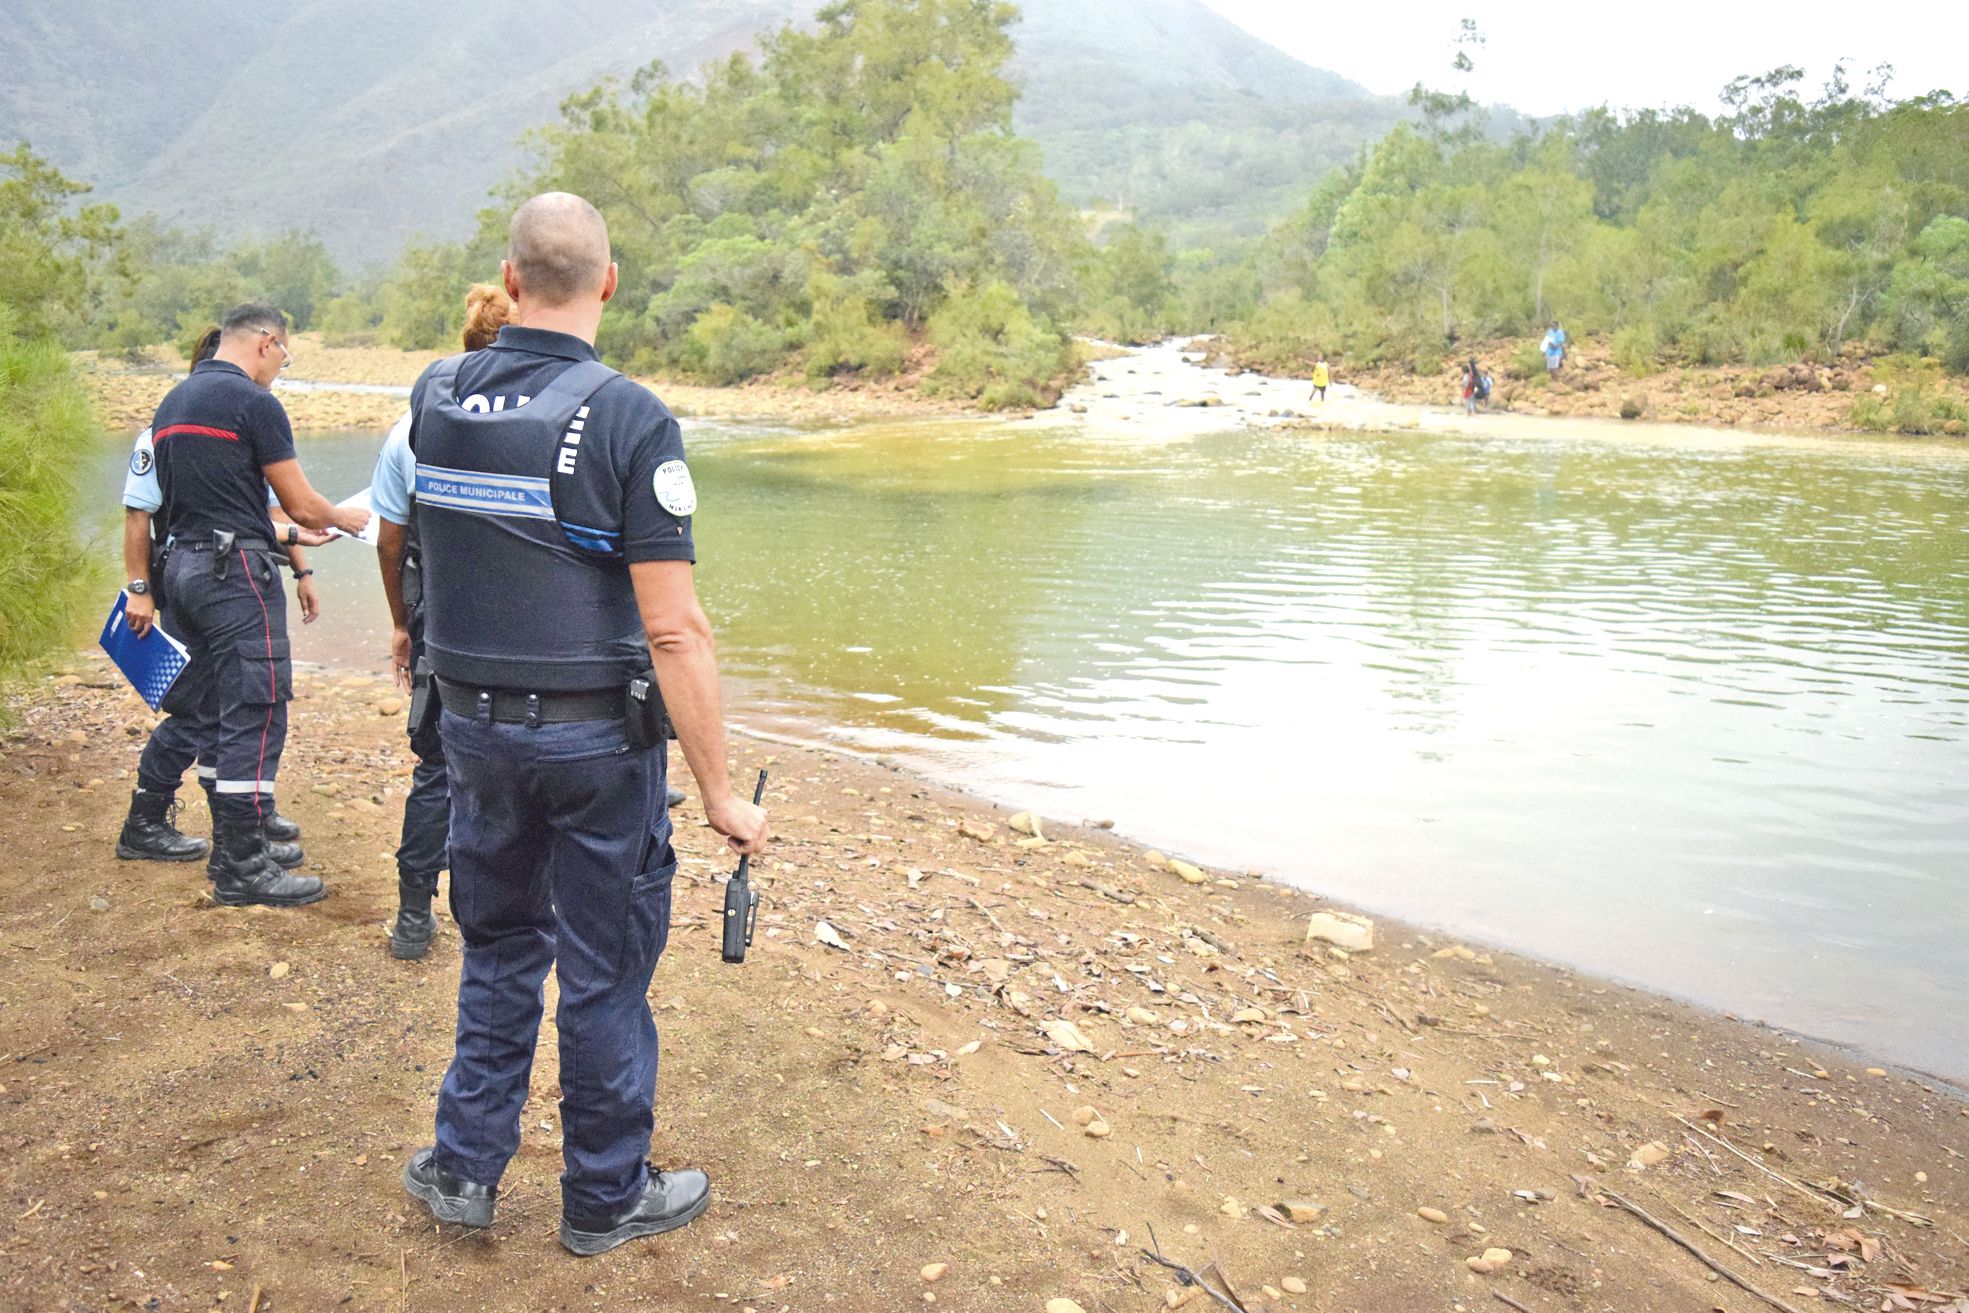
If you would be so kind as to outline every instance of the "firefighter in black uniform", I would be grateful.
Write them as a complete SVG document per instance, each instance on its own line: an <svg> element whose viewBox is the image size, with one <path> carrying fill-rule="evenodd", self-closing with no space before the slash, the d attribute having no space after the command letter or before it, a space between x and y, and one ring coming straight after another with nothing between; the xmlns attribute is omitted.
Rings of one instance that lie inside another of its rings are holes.
<svg viewBox="0 0 1969 1313"><path fill-rule="evenodd" d="M651 393L598 362L592 341L616 279L602 216L579 197L557 192L529 200L513 216L504 278L519 316L488 349L434 364L413 391L409 440L415 459L415 516L422 558L426 645L442 705L440 731L451 783L451 904L464 945L455 1052L438 1097L435 1145L411 1156L403 1183L441 1221L490 1226L499 1179L517 1149L547 971L558 975L564 1159L561 1242L584 1256L687 1224L709 1205L710 1181L703 1171L648 1167L658 1043L646 993L667 937L674 871L660 723L636 704L632 693L659 684L710 823L737 852L757 852L767 841L766 815L730 788L712 635L692 585L694 495L677 422Z"/></svg>
<svg viewBox="0 0 1969 1313"><path fill-rule="evenodd" d="M285 410L268 389L290 359L285 316L269 306L249 304L235 308L223 321L218 351L164 397L152 422L163 536L170 544L163 586L193 664L205 666L217 702L214 898L222 904L294 906L314 902L326 892L319 878L286 873L269 855L266 822L274 816L274 783L286 733L286 702L292 697L285 594L278 577L282 544L299 540L293 525L277 531L266 508L268 486L297 526L359 534L369 521L367 510L337 508L313 490L299 466Z"/></svg>

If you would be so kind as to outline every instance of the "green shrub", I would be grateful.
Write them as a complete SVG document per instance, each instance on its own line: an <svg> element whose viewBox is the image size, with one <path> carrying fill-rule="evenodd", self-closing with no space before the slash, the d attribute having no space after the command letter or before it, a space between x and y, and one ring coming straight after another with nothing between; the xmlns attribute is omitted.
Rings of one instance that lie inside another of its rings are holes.
<svg viewBox="0 0 1969 1313"><path fill-rule="evenodd" d="M1854 427L1871 432L1888 432L1891 427L1886 404L1883 398L1870 391L1856 396L1849 412L1849 421Z"/></svg>
<svg viewBox="0 0 1969 1313"><path fill-rule="evenodd" d="M1335 312L1325 304L1296 297L1277 297L1259 306L1249 317L1226 328L1224 338L1229 351L1240 363L1268 374L1298 376L1309 374L1313 361L1323 354L1333 357L1340 355L1342 336ZM1348 357L1362 364L1370 361L1357 352Z"/></svg>
<svg viewBox="0 0 1969 1313"><path fill-rule="evenodd" d="M675 363L689 375L726 387L772 370L784 359L788 348L784 332L729 304L717 303L700 313L673 351Z"/></svg>
<svg viewBox="0 0 1969 1313"><path fill-rule="evenodd" d="M1527 339L1513 350L1506 368L1507 376L1520 380L1543 379L1547 372L1539 341Z"/></svg>
<svg viewBox="0 0 1969 1313"><path fill-rule="evenodd" d="M321 313L320 326L324 341L333 346L374 344L381 321L381 310L375 299L359 291L350 291L331 299Z"/></svg>
<svg viewBox="0 0 1969 1313"><path fill-rule="evenodd" d="M74 376L66 353L51 337L30 341L21 336L19 315L0 305L0 678L17 677L28 663L65 649L73 641L81 607L101 572L77 565L88 558L76 543L77 489L98 429L88 397Z"/></svg>
<svg viewBox="0 0 1969 1313"><path fill-rule="evenodd" d="M908 338L900 324L879 321L866 297L844 293L831 284L816 287L805 353L805 373L810 380L822 380L843 374L854 374L870 378L891 376L900 370L907 354Z"/></svg>
<svg viewBox="0 0 1969 1313"><path fill-rule="evenodd" d="M1660 371L1660 345L1652 325L1632 324L1617 330L1612 339L1611 348L1615 365L1634 377L1646 377Z"/></svg>
<svg viewBox="0 0 1969 1313"><path fill-rule="evenodd" d="M977 290L961 287L952 291L929 321L930 338L939 355L928 382L933 392L974 398L989 410L1048 405L1058 394L1063 377L1074 365L1071 343L1048 322L1034 316L1009 285L994 281Z"/></svg>

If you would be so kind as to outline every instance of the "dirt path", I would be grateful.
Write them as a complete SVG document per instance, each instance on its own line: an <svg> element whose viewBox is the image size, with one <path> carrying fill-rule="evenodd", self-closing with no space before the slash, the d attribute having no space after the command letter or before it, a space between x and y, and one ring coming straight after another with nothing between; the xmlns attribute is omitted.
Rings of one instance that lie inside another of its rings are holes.
<svg viewBox="0 0 1969 1313"><path fill-rule="evenodd" d="M382 929L395 900L390 852L408 765L390 691L369 678L303 677L283 795L333 896L303 912L219 910L204 898L201 868L116 862L109 849L148 714L94 661L24 697L0 750L7 861L0 870L0 1193L7 1207L0 1306L18 1310L659 1309L1034 1310L1068 1296L1091 1313L1162 1309L1186 1292L1142 1247L1196 1269L1215 1260L1248 1310L1363 1310L1534 1309L1745 1311L1768 1308L1611 1201L1617 1193L1784 1307L1969 1309L1969 1105L1915 1076L1882 1074L1779 1035L1542 965L1379 924L1374 951L1346 956L1303 938L1316 899L1248 878L1182 873L1099 830L1049 821L1036 844L987 807L863 761L742 742L735 769L771 764L777 845L758 870L767 901L754 961L721 965L714 928L724 861L686 803L676 925L651 993L664 1038L656 1158L705 1166L716 1180L714 1210L685 1231L584 1263L558 1250L556 1056L544 1045L497 1225L483 1235L433 1227L398 1189L402 1158L428 1138L435 1089L449 1054L458 946L448 925L427 962L391 962ZM1494 1246L1512 1255L1493 1275L1466 1266ZM848 947L817 942L825 919Z"/></svg>

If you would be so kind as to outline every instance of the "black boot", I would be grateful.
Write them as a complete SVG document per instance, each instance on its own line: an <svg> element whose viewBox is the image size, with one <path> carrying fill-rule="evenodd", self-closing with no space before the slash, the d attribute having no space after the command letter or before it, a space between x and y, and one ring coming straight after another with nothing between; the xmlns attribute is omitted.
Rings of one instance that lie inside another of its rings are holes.
<svg viewBox="0 0 1969 1313"><path fill-rule="evenodd" d="M224 906L263 905L285 907L306 905L321 900L326 892L322 881L316 877L290 875L273 862L267 854L265 837L257 825L228 823L223 827L221 857L214 883L214 900Z"/></svg>
<svg viewBox="0 0 1969 1313"><path fill-rule="evenodd" d="M305 855L299 843L300 827L274 809L261 827L268 839L268 855L280 867L291 870L300 867L305 861ZM220 863L219 853L222 822L215 787L210 783L204 783L204 788L214 831L213 855L208 864L208 878L216 879L216 871Z"/></svg>
<svg viewBox="0 0 1969 1313"><path fill-rule="evenodd" d="M133 789L130 810L116 843L116 856L122 859L190 862L207 855L207 842L183 834L171 823L174 795Z"/></svg>
<svg viewBox="0 0 1969 1313"><path fill-rule="evenodd" d="M431 911L431 902L437 887L437 875L423 876L400 873L399 882L400 907L390 935L391 956L400 960L416 960L425 956L435 935L435 918Z"/></svg>

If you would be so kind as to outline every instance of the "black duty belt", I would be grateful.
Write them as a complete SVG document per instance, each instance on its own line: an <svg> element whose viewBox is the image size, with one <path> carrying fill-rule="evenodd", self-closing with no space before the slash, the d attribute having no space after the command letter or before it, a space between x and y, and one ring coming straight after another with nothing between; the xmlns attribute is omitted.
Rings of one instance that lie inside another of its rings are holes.
<svg viewBox="0 0 1969 1313"><path fill-rule="evenodd" d="M624 694L621 689L532 693L516 690L480 688L451 682L440 678L435 681L443 709L466 718L477 718L489 702L491 720L496 723L535 724L620 720L624 718Z"/></svg>
<svg viewBox="0 0 1969 1313"><path fill-rule="evenodd" d="M172 537L168 545L172 550L211 551L218 545L212 536L202 536L195 538ZM255 537L234 537L225 549L230 550L235 548L253 551L277 551L276 546L271 541Z"/></svg>

